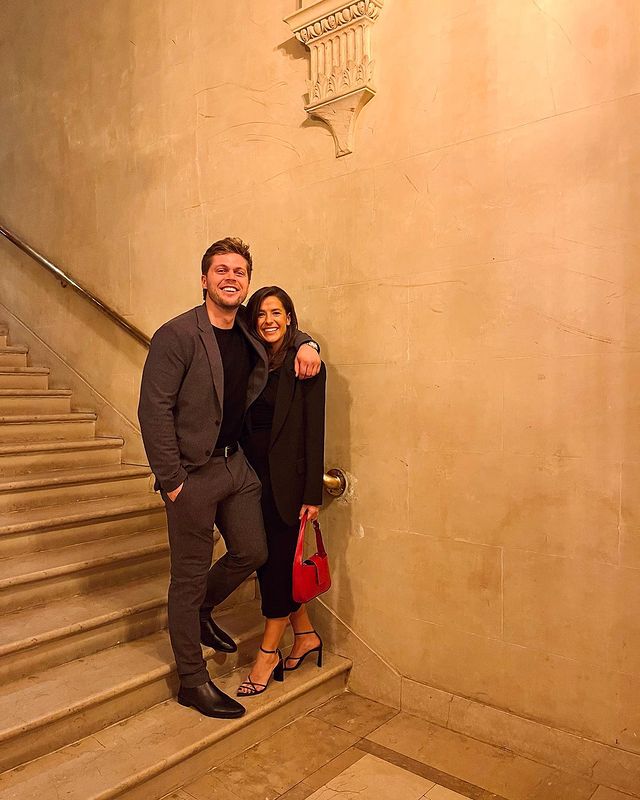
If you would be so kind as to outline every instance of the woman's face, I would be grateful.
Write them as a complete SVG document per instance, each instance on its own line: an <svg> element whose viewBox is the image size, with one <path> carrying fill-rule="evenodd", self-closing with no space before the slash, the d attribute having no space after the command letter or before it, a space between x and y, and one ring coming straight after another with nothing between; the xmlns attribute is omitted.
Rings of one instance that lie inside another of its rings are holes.
<svg viewBox="0 0 640 800"><path fill-rule="evenodd" d="M286 333L287 327L290 323L290 315L287 314L280 300L274 296L268 296L261 303L257 318L257 327L260 338L274 351L279 349Z"/></svg>

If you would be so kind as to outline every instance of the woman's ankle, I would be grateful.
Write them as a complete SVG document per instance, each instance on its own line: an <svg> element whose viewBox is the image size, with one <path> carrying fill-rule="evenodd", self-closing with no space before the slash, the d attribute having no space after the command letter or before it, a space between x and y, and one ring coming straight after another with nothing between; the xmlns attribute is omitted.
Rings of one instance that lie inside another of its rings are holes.
<svg viewBox="0 0 640 800"><path fill-rule="evenodd" d="M301 641L308 641L314 637L318 639L320 638L315 630L311 630L295 631L294 629L295 638Z"/></svg>

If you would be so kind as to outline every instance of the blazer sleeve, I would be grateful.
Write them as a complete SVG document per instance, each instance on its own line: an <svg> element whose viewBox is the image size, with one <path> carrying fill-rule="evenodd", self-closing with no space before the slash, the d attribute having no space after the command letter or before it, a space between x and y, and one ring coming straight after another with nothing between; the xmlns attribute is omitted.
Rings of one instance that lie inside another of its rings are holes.
<svg viewBox="0 0 640 800"><path fill-rule="evenodd" d="M299 347L307 342L312 341L312 337L308 334L298 329L294 336L293 342L293 346L296 351Z"/></svg>
<svg viewBox="0 0 640 800"><path fill-rule="evenodd" d="M187 476L186 470L182 468L174 421L174 410L179 390L187 368L187 359L179 337L173 329L164 325L153 336L143 371L138 410L138 415L145 449L151 469L164 492L169 492L180 486Z"/></svg>
<svg viewBox="0 0 640 800"><path fill-rule="evenodd" d="M322 505L323 496L325 420L326 368L322 362L320 371L316 376L301 383L304 401L305 462L306 466L305 485L303 496L303 504L318 506Z"/></svg>

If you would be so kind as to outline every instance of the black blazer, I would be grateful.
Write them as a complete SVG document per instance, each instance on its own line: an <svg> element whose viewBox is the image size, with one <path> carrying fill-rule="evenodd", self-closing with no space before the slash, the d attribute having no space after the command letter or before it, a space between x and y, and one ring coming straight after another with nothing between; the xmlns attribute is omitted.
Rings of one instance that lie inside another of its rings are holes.
<svg viewBox="0 0 640 800"><path fill-rule="evenodd" d="M184 481L188 473L206 462L215 446L222 421L224 378L222 362L216 339L204 303L165 323L153 336L142 376L138 414L145 448L151 469L156 477L156 487L170 493ZM250 334L245 321L245 309L241 307L236 318L237 324L251 345L254 356L254 366L250 373L245 410L258 397L266 384L268 369L266 352L261 342ZM296 338L296 347L310 339L305 333Z"/></svg>
<svg viewBox="0 0 640 800"><path fill-rule="evenodd" d="M304 504L321 506L323 497L325 409L326 369L323 362L320 372L313 378L301 381L296 378L294 370L295 348L290 348L283 363L279 379L270 440L268 460L272 489L277 509L284 522L290 525L297 525L300 508ZM251 411L247 419L247 435L251 434Z"/></svg>

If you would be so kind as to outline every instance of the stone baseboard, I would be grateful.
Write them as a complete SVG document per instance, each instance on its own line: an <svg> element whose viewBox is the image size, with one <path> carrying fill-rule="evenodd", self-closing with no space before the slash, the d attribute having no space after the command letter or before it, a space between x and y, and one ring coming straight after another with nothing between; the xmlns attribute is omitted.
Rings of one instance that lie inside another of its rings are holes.
<svg viewBox="0 0 640 800"><path fill-rule="evenodd" d="M454 731L509 750L554 767L580 775L602 785L627 792L637 792L640 785L640 755L545 725L516 715L406 678L402 678L401 693L401 706L402 710Z"/></svg>

